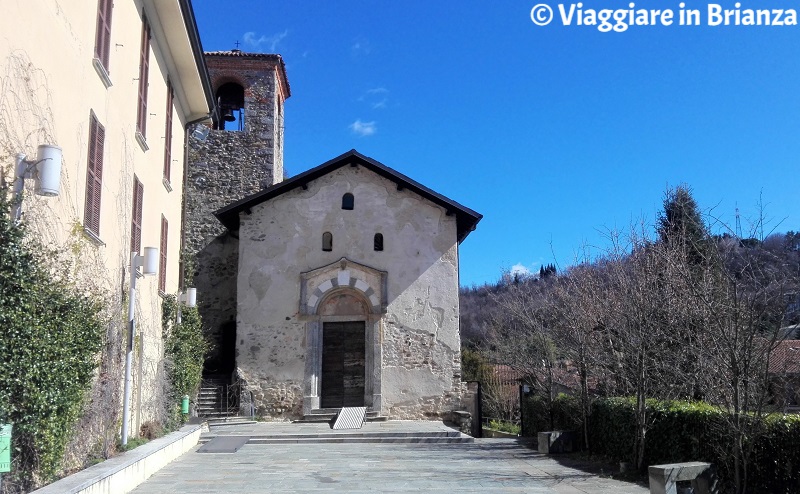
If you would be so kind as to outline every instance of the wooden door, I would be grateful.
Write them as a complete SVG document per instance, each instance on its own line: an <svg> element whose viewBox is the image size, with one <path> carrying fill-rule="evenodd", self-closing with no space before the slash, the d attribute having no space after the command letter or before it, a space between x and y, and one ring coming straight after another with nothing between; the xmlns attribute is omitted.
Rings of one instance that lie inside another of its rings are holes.
<svg viewBox="0 0 800 494"><path fill-rule="evenodd" d="M336 322L323 324L323 338L321 384L321 408L340 408L344 406L364 406L365 380L365 322Z"/></svg>

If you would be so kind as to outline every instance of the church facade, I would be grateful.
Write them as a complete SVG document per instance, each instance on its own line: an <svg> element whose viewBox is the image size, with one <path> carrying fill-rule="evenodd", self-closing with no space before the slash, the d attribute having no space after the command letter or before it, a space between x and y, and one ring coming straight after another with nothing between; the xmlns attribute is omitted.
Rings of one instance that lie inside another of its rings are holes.
<svg viewBox="0 0 800 494"><path fill-rule="evenodd" d="M263 415L292 418L346 406L364 406L382 416L400 419L435 418L460 407L462 390L460 360L458 246L481 218L477 213L417 183L390 168L353 150L324 164L217 211L216 215L230 231L239 231L237 291L236 365Z"/></svg>
<svg viewBox="0 0 800 494"><path fill-rule="evenodd" d="M374 415L396 419L436 419L462 408L459 317L458 246L481 219L481 215L433 191L389 167L353 150L287 180L283 176L283 103L290 93L283 63L279 56L232 51L206 54L215 95L222 111L238 113L238 130L226 130L224 122L216 123L203 143L191 137L187 192L187 251L196 257L194 283L199 292L201 314L216 347L206 364L206 374L231 376L258 415L277 420L308 418L347 406L364 406Z"/></svg>

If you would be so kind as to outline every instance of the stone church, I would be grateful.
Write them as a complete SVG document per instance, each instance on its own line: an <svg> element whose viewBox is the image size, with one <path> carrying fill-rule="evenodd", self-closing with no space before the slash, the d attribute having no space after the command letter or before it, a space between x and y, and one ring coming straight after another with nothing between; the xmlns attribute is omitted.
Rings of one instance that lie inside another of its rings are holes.
<svg viewBox="0 0 800 494"><path fill-rule="evenodd" d="M373 415L395 419L435 419L462 408L459 317L458 246L481 220L481 215L375 160L352 150L294 177L283 180L283 103L290 93L283 62L279 55L251 54L236 51L205 54L214 89L226 119L216 124L204 140L191 138L187 191L187 250L196 256L194 283L201 297L201 313L214 338L215 350L206 363L206 372L234 379L260 415L276 419L298 419L326 413L345 406L365 406ZM233 123L237 130L224 129Z"/></svg>

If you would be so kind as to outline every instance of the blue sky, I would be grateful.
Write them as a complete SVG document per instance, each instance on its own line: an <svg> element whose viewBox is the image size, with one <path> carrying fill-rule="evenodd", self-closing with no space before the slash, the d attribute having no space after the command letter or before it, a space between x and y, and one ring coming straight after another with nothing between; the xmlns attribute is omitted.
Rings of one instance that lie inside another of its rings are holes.
<svg viewBox="0 0 800 494"><path fill-rule="evenodd" d="M538 26L531 21L531 8L540 1L315 1L197 0L193 2L204 50L229 50L239 40L242 51L280 53L285 58L292 95L285 106L285 162L288 175L294 175L354 148L484 215L477 229L461 245L461 285L492 283L515 265L538 271L540 264L555 263L561 268L569 266L586 245L598 252L607 246L606 233L642 221L653 224L667 187L688 183L702 209L733 228L737 204L745 234L758 217L761 196L769 229L800 231L800 26L707 26L708 3L686 1L686 7L701 10L701 26L633 26L624 32L601 32L594 26L562 26L556 2L549 3L556 17L548 26ZM800 9L797 3L784 0L746 1L741 8ZM583 1L583 9L627 9L630 1ZM636 7L679 10L678 0L636 1ZM734 2L719 2L723 8L734 9Z"/></svg>

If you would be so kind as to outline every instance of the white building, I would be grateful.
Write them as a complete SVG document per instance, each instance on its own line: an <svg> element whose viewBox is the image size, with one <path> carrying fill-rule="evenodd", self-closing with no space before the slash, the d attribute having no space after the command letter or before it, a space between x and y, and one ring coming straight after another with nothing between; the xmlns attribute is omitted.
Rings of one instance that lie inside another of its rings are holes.
<svg viewBox="0 0 800 494"><path fill-rule="evenodd" d="M69 259L70 275L80 287L101 296L110 319L105 356L110 370L108 389L119 399L125 335L130 253L146 246L160 247L159 276L140 281L137 308L138 344L136 362L133 412L130 430L136 434L140 424L153 418L162 402L155 382L162 355L161 294L175 294L179 287L186 128L192 122L207 119L215 104L189 0L94 0L89 1L5 0L0 24L0 169L7 183L12 180L15 155L22 152L32 159L40 143L61 147L62 165L59 197L43 198L33 194L33 183L27 182L22 216L43 243L60 249ZM122 407L120 402L104 404L108 407Z"/></svg>

